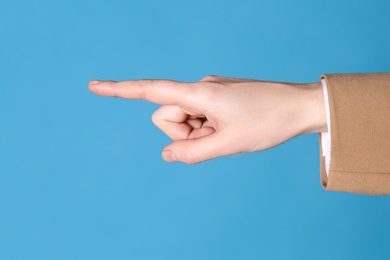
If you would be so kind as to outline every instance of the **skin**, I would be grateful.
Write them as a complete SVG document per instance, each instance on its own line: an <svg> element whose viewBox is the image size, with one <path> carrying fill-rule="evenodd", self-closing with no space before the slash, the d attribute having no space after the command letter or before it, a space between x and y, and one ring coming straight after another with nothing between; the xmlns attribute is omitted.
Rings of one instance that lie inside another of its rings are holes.
<svg viewBox="0 0 390 260"><path fill-rule="evenodd" d="M174 141L163 149L162 156L165 161L172 162L181 162L192 164L218 157L248 152L260 151L274 147L296 136L307 133L326 132L327 128L323 92L321 83L299 84L230 78L214 76L208 76L197 82L188 83L169 80L133 80L117 82L92 80L89 84L89 90L98 95L131 99L140 99L163 105L152 115L152 122Z"/></svg>

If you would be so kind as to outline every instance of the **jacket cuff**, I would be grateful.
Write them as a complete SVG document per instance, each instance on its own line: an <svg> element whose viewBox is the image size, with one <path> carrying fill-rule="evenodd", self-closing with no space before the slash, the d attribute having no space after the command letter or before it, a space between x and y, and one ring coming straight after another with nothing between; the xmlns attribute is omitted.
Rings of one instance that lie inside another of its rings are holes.
<svg viewBox="0 0 390 260"><path fill-rule="evenodd" d="M339 191L375 195L385 195L390 194L390 73L376 73L374 74L338 74L322 75L321 78L326 80L329 101L331 134L332 133L330 154L332 159L330 163L328 177L325 168L325 161L322 155L320 159L321 183L326 190ZM322 150L320 133L320 149Z"/></svg>

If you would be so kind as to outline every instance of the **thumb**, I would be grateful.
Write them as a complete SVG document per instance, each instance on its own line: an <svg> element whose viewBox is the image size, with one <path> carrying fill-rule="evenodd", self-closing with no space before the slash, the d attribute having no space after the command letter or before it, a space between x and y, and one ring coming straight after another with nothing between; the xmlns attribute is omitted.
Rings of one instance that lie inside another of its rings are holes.
<svg viewBox="0 0 390 260"><path fill-rule="evenodd" d="M165 161L172 162L182 162L190 164L194 164L217 157L230 154L228 148L229 148L228 139L221 136L220 132L215 132L215 133L200 138L184 140L180 140L176 141L165 147L162 153L162 156Z"/></svg>

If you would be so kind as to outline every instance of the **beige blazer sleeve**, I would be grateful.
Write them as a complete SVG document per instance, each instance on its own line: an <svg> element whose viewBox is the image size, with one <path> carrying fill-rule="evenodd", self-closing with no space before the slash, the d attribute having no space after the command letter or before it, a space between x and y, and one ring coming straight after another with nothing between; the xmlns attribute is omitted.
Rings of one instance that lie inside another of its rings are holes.
<svg viewBox="0 0 390 260"><path fill-rule="evenodd" d="M322 186L327 190L340 191L373 195L390 195L390 73L377 73L373 74L337 74L325 75L321 77L327 81L330 115L331 139L331 159L329 171L329 175L326 174L324 157L322 155L320 161Z"/></svg>

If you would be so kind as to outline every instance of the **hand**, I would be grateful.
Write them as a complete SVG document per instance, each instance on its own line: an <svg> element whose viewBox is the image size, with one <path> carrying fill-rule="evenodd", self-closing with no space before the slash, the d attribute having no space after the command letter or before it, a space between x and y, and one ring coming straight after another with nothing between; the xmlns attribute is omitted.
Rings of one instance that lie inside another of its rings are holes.
<svg viewBox="0 0 390 260"><path fill-rule="evenodd" d="M321 83L303 84L297 84L240 79L211 76L207 76L198 82L188 83L166 80L140 80L116 82L112 81L91 81L88 88L97 95L112 96L131 99L141 99L162 105L152 116L153 123L175 141L165 147L162 153L163 159L169 162L179 161L191 164L196 163L217 157L247 152L261 151L278 145L300 134L327 131L325 108Z"/></svg>

